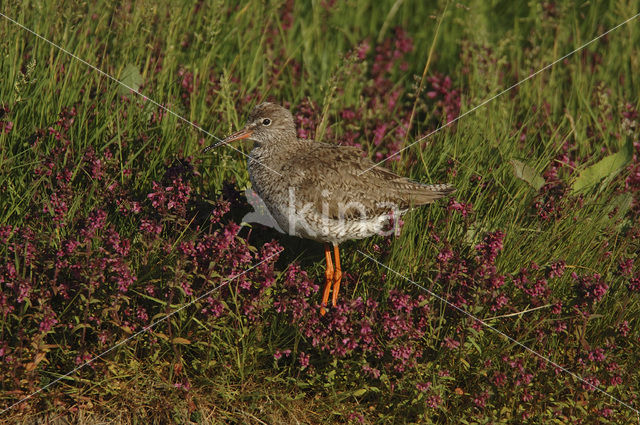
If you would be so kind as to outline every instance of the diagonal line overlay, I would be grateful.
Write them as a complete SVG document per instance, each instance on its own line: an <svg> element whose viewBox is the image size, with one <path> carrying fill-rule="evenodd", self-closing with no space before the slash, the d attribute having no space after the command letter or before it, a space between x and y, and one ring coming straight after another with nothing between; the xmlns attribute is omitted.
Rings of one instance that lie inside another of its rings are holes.
<svg viewBox="0 0 640 425"><path fill-rule="evenodd" d="M4 14L0 12L0 15L9 21L58 49L109 79L119 84L140 96L145 100L160 108L166 112L174 116L180 120L192 126L201 132L211 137L220 142L221 145L227 146L248 158L251 157L228 143L224 143L221 139L211 133L200 126L190 121L140 92L112 76L86 61L76 55L25 26ZM273 172L281 176L282 174L254 159L252 160Z"/></svg>
<svg viewBox="0 0 640 425"><path fill-rule="evenodd" d="M357 250L360 254L397 275L441 301L464 314L550 364L575 378L577 380L633 411L637 414L640 424L640 411L582 378L576 374L547 358L480 319L451 303L445 299L361 251ZM88 365L141 334L150 330L156 325L203 298L226 285L231 281L249 272L281 252L282 250L275 253L239 274L228 279L219 285L162 318L154 322L67 373L57 378L45 386L11 405L0 412L2 414L50 387ZM563 56L476 106L424 136L358 174L363 174L376 167L414 145L436 133L523 83L598 40L606 35L640 16L638 13ZM106 77L139 95L144 99L207 135L221 142L219 138L196 124L190 121L91 64L4 14L0 12L0 16L39 38ZM233 146L226 144L231 148L245 156L249 156ZM278 172L261 163L266 168L281 176Z"/></svg>
<svg viewBox="0 0 640 425"><path fill-rule="evenodd" d="M0 416L14 407L42 392L57 383L63 379L72 375L76 372L112 351L138 336L152 329L153 327L198 301L226 285L233 280L247 273L282 252L284 250L280 250L259 262L248 269L234 276L229 278L219 285L201 295L200 296L147 326L125 339L70 371L52 381L48 384L38 390L14 403L1 411Z"/></svg>
<svg viewBox="0 0 640 425"><path fill-rule="evenodd" d="M421 285L384 264L360 250L356 250L362 255L381 266L426 292L452 308L460 312L500 335L504 337L511 342L521 347L527 351L557 368L570 375L580 382L601 393L620 404L635 412L640 424L640 411L627 403L619 399L589 382L575 373L561 366L557 363L539 353L518 341L486 322L452 303Z"/></svg>
<svg viewBox="0 0 640 425"><path fill-rule="evenodd" d="M360 176L399 154L414 145L431 136L454 123L463 117L471 113L523 83L544 71L550 68L559 62L563 60L588 46L606 35L640 16L639 12L614 27L599 35L590 41L559 58L530 75L488 99L443 125L439 127L422 137L394 153L358 174Z"/></svg>

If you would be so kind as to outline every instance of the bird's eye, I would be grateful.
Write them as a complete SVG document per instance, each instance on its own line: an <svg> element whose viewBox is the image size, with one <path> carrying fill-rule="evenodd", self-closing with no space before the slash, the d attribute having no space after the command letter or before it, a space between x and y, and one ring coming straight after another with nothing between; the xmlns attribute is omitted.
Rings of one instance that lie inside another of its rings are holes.
<svg viewBox="0 0 640 425"><path fill-rule="evenodd" d="M269 126L271 124L271 120L267 118L265 118L264 120L263 118L262 124L266 126Z"/></svg>

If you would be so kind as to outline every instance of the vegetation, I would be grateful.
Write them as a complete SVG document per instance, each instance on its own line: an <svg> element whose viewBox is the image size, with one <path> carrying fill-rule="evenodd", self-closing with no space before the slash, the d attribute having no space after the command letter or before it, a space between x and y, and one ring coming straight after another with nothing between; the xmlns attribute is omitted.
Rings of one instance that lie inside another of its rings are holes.
<svg viewBox="0 0 640 425"><path fill-rule="evenodd" d="M639 128L640 22L633 20L521 84L516 83L638 13L636 2L376 1L275 1L51 2L26 0L2 2L0 12L77 56L72 56L0 16L0 409L0 421L25 423L44 419L89 423L107 420L128 423L405 423L442 424L637 423L640 406L640 147ZM244 154L223 147L205 155L201 150L216 140L178 116L221 138L241 126L251 107L265 99L281 103L293 111L300 136L361 147L367 155L402 174L423 182L451 182L457 189L454 198L407 214L400 236L345 243L342 262L345 273L339 306L320 317L318 288L324 279L321 246L241 221L251 209L242 193L249 185ZM510 87L509 91L470 111ZM138 90L163 107L130 90Z"/></svg>

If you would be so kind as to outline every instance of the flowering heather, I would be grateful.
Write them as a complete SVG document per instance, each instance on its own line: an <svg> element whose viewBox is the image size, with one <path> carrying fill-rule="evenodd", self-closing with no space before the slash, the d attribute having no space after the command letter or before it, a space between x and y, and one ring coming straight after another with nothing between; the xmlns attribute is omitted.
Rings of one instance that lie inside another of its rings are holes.
<svg viewBox="0 0 640 425"><path fill-rule="evenodd" d="M638 28L632 21L519 85L387 162L387 167L424 183L449 182L457 188L454 198L404 215L401 234L344 244L342 260L344 279L337 307L320 317L318 305L323 278L321 245L287 237L260 225L240 222L250 208L243 195L248 186L245 156L223 147L206 156L199 151L211 140L193 127L5 20L0 48L3 52L0 120L0 410L113 347L121 345L9 411L4 422L33 422L36 415L104 413L111 423L129 415L142 423L199 423L210 417L214 423L243 423L252 416L268 423L316 423L322 411L327 423L524 423L612 424L637 422L636 412L595 390L592 385L637 409L640 342L640 130L636 78L628 58L638 58ZM302 2L194 2L178 9L164 1L143 9L99 0L79 7L70 19L52 4L33 9L26 3L4 13L110 74L137 68L140 91L216 136L226 134L260 101L276 101L293 111L300 136L357 147L378 162L546 66L556 58L628 18L624 9L589 3L577 12L557 1L535 7L514 7L517 22L492 9L421 2L383 1L374 5L324 0L312 7ZM588 167L622 149L630 149L617 169L578 193L573 186ZM417 286L358 254L357 247L422 287ZM534 176L515 176L511 160L528 165ZM554 362L559 368L488 328L487 324ZM421 75L432 42L434 49L423 81ZM436 293L459 310L424 291ZM248 143L235 146L247 154Z"/></svg>
<svg viewBox="0 0 640 425"><path fill-rule="evenodd" d="M459 202L453 198L451 198L448 203L447 208L450 211L455 211L459 212L462 216L466 218L470 214L473 212L472 207L472 203L468 202L469 203Z"/></svg>
<svg viewBox="0 0 640 425"><path fill-rule="evenodd" d="M438 117L441 115L445 124L448 123L457 118L460 112L460 106L461 102L460 97L460 91L452 88L452 79L448 76L444 76L440 74L436 74L427 78L427 81L430 85L430 89L425 95L430 99L437 99L436 107L434 116Z"/></svg>
<svg viewBox="0 0 640 425"><path fill-rule="evenodd" d="M356 83L360 91L360 96L363 101L354 106L341 107L335 114L335 124L341 127L339 134L334 134L332 125L328 129L325 138L344 145L362 147L364 142L369 142L375 160L381 160L401 149L402 140L407 133L410 110L403 107L402 98L405 93L403 88L394 86L392 77L396 71L407 71L406 56L413 51L413 40L402 28L396 27L390 35L372 49L370 40L365 39L347 56L348 60L341 71L351 81ZM313 137L312 129L318 124L320 108L304 100L298 112L295 116L300 137ZM399 157L394 155L393 160L398 161Z"/></svg>
<svg viewBox="0 0 640 425"><path fill-rule="evenodd" d="M227 287L203 299L191 310L205 322L215 320L237 308L244 317L257 319L267 306L263 296L275 282L274 263L281 248L276 243L268 243L257 249L251 247L239 235L243 227L223 220L231 204L222 198L214 206L205 227L189 227L197 213L193 187L194 174L184 158L180 166L168 166L161 181L151 181L148 188L139 191L130 186L141 169L127 169L121 181L120 168L109 150L98 153L92 147L77 153L78 162L64 159L75 153L68 134L75 128L76 108L63 112L45 137L37 130L38 137L55 139L61 146L48 152L42 150L34 176L46 180L42 190L31 198L27 214L19 224L0 226L3 256L0 262L0 284L3 288L0 304L3 319L2 354L2 384L4 388L25 392L31 385L16 384L37 376L28 362L42 355L41 341L66 340L65 346L53 345L46 351L69 360L55 364L65 369L84 363L132 332L140 330L167 311L162 305L185 303L214 285L224 282L221 278L236 276L251 265L267 259L256 269L233 280L233 288ZM85 188L93 189L94 197L81 208L70 208L82 198ZM84 374L108 373L103 364L95 363ZM41 362L35 370L45 373L50 362ZM154 330L173 333L173 328ZM25 331L15 333L19 326Z"/></svg>
<svg viewBox="0 0 640 425"><path fill-rule="evenodd" d="M294 115L294 119L298 133L298 137L308 139L314 139L316 127L319 123L319 119L320 107L312 101L305 100L297 107Z"/></svg>
<svg viewBox="0 0 640 425"><path fill-rule="evenodd" d="M9 120L8 121L8 116L10 112L10 111L6 106L2 105L0 105L0 133L10 133L13 128L13 122Z"/></svg>

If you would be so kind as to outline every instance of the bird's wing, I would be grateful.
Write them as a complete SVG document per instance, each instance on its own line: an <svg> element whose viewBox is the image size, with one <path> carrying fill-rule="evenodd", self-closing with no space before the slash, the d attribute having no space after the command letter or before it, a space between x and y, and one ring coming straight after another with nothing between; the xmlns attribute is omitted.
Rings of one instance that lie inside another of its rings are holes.
<svg viewBox="0 0 640 425"><path fill-rule="evenodd" d="M380 167L370 168L375 165L370 159L362 157L361 150L353 147L340 146L314 142L304 148L292 153L283 173L295 191L296 202L297 206L310 205L319 212L332 218L358 218L364 215L370 217L386 213L393 209L403 210L410 207L429 203L453 191L453 187L445 184L433 185L422 184L396 174L387 169Z"/></svg>

